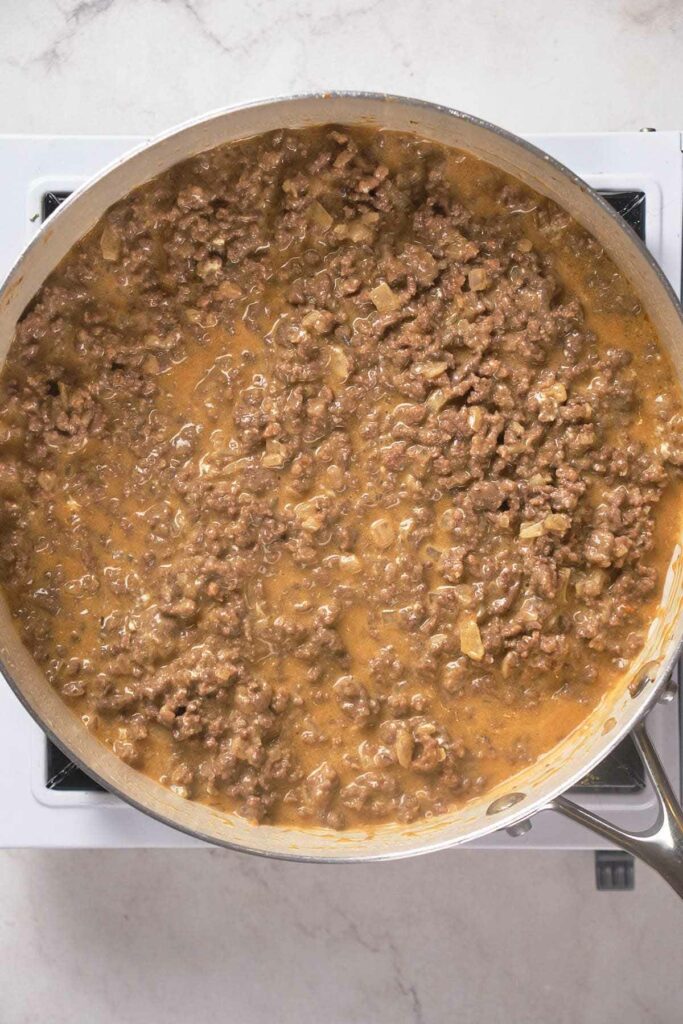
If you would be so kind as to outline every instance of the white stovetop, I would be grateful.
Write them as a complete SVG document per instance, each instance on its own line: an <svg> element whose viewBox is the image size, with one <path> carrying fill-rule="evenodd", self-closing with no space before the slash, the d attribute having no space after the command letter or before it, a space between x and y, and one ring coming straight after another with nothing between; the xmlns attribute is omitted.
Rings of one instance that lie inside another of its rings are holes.
<svg viewBox="0 0 683 1024"><path fill-rule="evenodd" d="M0 1024L185 1024L189 1020L217 1020L240 1024L437 1024L456 1020L461 1024L669 1024L680 1017L680 909L652 873L639 865L635 894L595 894L590 855L468 851L391 864L337 869L260 861L219 851L0 851ZM322 88L375 89L422 97L466 109L518 132L612 131L681 128L683 121L683 10L680 0L515 0L144 0L1 0L0 5L0 133L152 134L212 108L261 97ZM8 211L0 206L0 231Z"/></svg>

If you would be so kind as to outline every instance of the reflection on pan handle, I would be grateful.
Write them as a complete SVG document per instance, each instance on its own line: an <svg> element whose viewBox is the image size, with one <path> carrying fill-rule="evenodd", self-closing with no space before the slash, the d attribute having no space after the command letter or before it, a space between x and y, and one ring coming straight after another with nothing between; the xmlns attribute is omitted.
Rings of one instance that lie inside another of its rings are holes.
<svg viewBox="0 0 683 1024"><path fill-rule="evenodd" d="M648 864L668 882L679 896L683 899L683 811L676 797L648 735L644 723L640 722L633 731L633 737L655 791L659 805L657 820L651 828L642 832L632 833L613 825L564 796L555 799L548 806L590 829L602 837Z"/></svg>

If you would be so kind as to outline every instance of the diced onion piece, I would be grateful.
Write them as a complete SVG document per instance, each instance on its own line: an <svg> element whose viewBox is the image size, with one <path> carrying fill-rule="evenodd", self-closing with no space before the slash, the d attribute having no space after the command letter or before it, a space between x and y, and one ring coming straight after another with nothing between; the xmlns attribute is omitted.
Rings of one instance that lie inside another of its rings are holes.
<svg viewBox="0 0 683 1024"><path fill-rule="evenodd" d="M318 200L314 200L309 207L309 213L311 220L315 223L324 231L328 231L333 222L333 218Z"/></svg>
<svg viewBox="0 0 683 1024"><path fill-rule="evenodd" d="M451 396L444 389L437 389L432 391L426 401L427 407L433 412L438 412L449 400Z"/></svg>
<svg viewBox="0 0 683 1024"><path fill-rule="evenodd" d="M479 661L483 659L485 652L481 637L480 630L474 617L469 616L460 621L460 640L461 652L472 660Z"/></svg>
<svg viewBox="0 0 683 1024"><path fill-rule="evenodd" d="M401 767L407 768L411 766L414 746L412 735L406 728L400 728L397 733L395 743L395 751L398 762Z"/></svg>
<svg viewBox="0 0 683 1024"><path fill-rule="evenodd" d="M356 574L362 571L362 564L359 558L355 555L339 555L339 568L346 573Z"/></svg>
<svg viewBox="0 0 683 1024"><path fill-rule="evenodd" d="M471 291L480 291L486 289L489 284L488 276L486 270L482 268L474 268L468 274L468 283Z"/></svg>
<svg viewBox="0 0 683 1024"><path fill-rule="evenodd" d="M338 464L330 464L325 471L325 478L327 483L335 490L341 490L344 486L344 471Z"/></svg>
<svg viewBox="0 0 683 1024"><path fill-rule="evenodd" d="M515 287L521 286L526 278L526 271L520 265L513 265L509 271L508 275L511 282Z"/></svg>
<svg viewBox="0 0 683 1024"><path fill-rule="evenodd" d="M370 527L370 532L371 538L375 546L381 549L388 548L393 542L395 538L395 532L393 527L389 520L385 518L381 518L374 521Z"/></svg>
<svg viewBox="0 0 683 1024"><path fill-rule="evenodd" d="M348 357L342 349L336 346L330 346L330 359L329 366L331 376L336 380L341 382L346 380L349 375L350 366Z"/></svg>
<svg viewBox="0 0 683 1024"><path fill-rule="evenodd" d="M219 297L228 301L237 299L241 297L243 293L242 288L234 282L228 280L224 280L217 287L216 292Z"/></svg>
<svg viewBox="0 0 683 1024"><path fill-rule="evenodd" d="M304 315L301 322L301 326L307 331L311 330L315 333L321 335L329 334L335 325L335 316L328 311L324 310L313 309Z"/></svg>
<svg viewBox="0 0 683 1024"><path fill-rule="evenodd" d="M474 588L469 584L459 584L454 586L454 588L458 601L465 607L472 607L475 602L475 595Z"/></svg>
<svg viewBox="0 0 683 1024"><path fill-rule="evenodd" d="M37 480L38 484L43 490L48 491L52 490L54 487L56 482L56 478L54 474L48 471L41 471L38 473ZM68 504L71 499L67 499L67 504Z"/></svg>
<svg viewBox="0 0 683 1024"><path fill-rule="evenodd" d="M560 404L566 402L568 397L566 388L563 383L558 382L545 389L545 394L553 398Z"/></svg>
<svg viewBox="0 0 683 1024"><path fill-rule="evenodd" d="M517 652L509 651L503 658L501 665L501 671L504 679L507 679L516 665L520 657L515 653Z"/></svg>
<svg viewBox="0 0 683 1024"><path fill-rule="evenodd" d="M245 457L233 461L221 467L220 473L223 475L232 475L240 471L249 460ZM216 474L215 468L211 465L210 456L204 456L202 462L204 467L203 474L209 473Z"/></svg>
<svg viewBox="0 0 683 1024"><path fill-rule="evenodd" d="M549 514L545 519L543 525L545 530L562 534L566 532L570 525L570 519L567 515L561 514Z"/></svg>
<svg viewBox="0 0 683 1024"><path fill-rule="evenodd" d="M219 274L222 269L223 264L220 257L203 259L198 262L195 269L198 276L204 280Z"/></svg>
<svg viewBox="0 0 683 1024"><path fill-rule="evenodd" d="M110 262L114 262L118 260L120 253L120 240L110 225L106 224L104 229L100 238L100 247L103 258Z"/></svg>
<svg viewBox="0 0 683 1024"><path fill-rule="evenodd" d="M160 366L158 358L154 354L150 353L145 358L142 365L143 372L153 375L159 374Z"/></svg>
<svg viewBox="0 0 683 1024"><path fill-rule="evenodd" d="M307 501L299 503L294 510L295 514L300 526L306 531L315 532L319 531L325 523L325 513L317 498L313 498Z"/></svg>
<svg viewBox="0 0 683 1024"><path fill-rule="evenodd" d="M378 311L382 313L393 311L399 308L401 304L400 298L395 294L386 282L382 282L369 292L369 296Z"/></svg>
<svg viewBox="0 0 683 1024"><path fill-rule="evenodd" d="M286 458L286 449L277 441L268 440L266 443L266 450L261 460L261 464L266 468L278 468L284 465Z"/></svg>
<svg viewBox="0 0 683 1024"><path fill-rule="evenodd" d="M345 237L350 238L353 242L360 243L369 243L373 241L374 237L374 233L371 227L360 219L349 222L345 227Z"/></svg>
<svg viewBox="0 0 683 1024"><path fill-rule="evenodd" d="M415 363L412 370L417 374L430 380L438 377L448 368L448 364L443 361L438 361L434 362Z"/></svg>
<svg viewBox="0 0 683 1024"><path fill-rule="evenodd" d="M561 602L565 602L567 598L567 594L571 571L569 568L563 568L559 570L560 586L558 595Z"/></svg>
<svg viewBox="0 0 683 1024"><path fill-rule="evenodd" d="M383 608L381 610L381 614L384 620L389 620L393 616L398 615L401 609Z"/></svg>
<svg viewBox="0 0 683 1024"><path fill-rule="evenodd" d="M582 578L580 575L575 584L575 591L578 597L583 598L595 598L603 591L606 580L606 574L604 570L599 568L594 568L587 573Z"/></svg>
<svg viewBox="0 0 683 1024"><path fill-rule="evenodd" d="M476 431L480 429L484 419L484 410L482 406L475 405L468 408L467 419L468 425L471 430Z"/></svg>
<svg viewBox="0 0 683 1024"><path fill-rule="evenodd" d="M520 539L531 539L541 536L544 532L544 521L540 521L535 523L530 522L522 523L519 534Z"/></svg>
<svg viewBox="0 0 683 1024"><path fill-rule="evenodd" d="M471 481L471 474L466 470L453 470L449 476L449 486L459 487L463 487Z"/></svg>

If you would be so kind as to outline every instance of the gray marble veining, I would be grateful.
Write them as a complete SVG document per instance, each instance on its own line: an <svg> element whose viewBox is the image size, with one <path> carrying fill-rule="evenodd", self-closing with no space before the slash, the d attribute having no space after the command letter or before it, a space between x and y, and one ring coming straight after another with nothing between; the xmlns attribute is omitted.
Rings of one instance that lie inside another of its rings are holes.
<svg viewBox="0 0 683 1024"><path fill-rule="evenodd" d="M470 111L519 131L616 130L643 127L678 128L681 124L683 7L679 0L575 0L571 5L525 0L512 4L488 0L165 0L2 0L0 16L0 131L153 133L210 109L259 97L329 88L372 89L430 98Z"/></svg>
<svg viewBox="0 0 683 1024"><path fill-rule="evenodd" d="M220 851L162 852L83 852L17 852L0 854L0 1019L3 1023L184 1024L188 1021L224 1021L236 1024L494 1024L673 1024L680 1019L681 910L663 882L639 866L635 894L595 893L591 855L452 852L409 861L363 866L310 866L271 862Z"/></svg>

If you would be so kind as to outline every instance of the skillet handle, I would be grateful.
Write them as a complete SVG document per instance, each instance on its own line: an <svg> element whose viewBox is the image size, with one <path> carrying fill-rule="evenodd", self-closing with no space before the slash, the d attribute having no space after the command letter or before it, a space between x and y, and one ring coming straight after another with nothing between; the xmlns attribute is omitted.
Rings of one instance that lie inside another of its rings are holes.
<svg viewBox="0 0 683 1024"><path fill-rule="evenodd" d="M655 791L659 806L657 820L650 829L637 833L632 833L615 826L563 796L555 800L548 806L581 824L645 862L662 876L683 900L683 811L676 797L648 735L642 721L633 731L633 737Z"/></svg>

